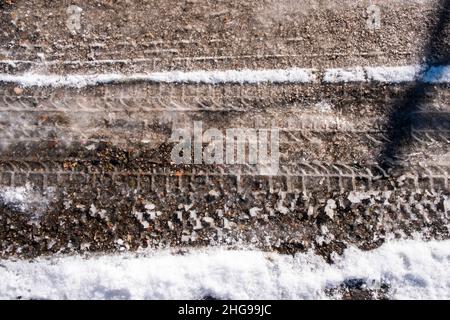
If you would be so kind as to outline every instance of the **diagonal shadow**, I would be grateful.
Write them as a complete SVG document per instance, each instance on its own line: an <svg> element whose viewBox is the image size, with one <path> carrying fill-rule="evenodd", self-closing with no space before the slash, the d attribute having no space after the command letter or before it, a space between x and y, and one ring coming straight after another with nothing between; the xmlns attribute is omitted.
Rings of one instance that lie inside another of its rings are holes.
<svg viewBox="0 0 450 320"><path fill-rule="evenodd" d="M442 0L438 3L440 12L436 24L430 28L430 36L424 49L425 53L424 56L425 68L420 72L416 81L413 87L407 90L404 98L392 106L388 121L386 125L388 131L387 136L387 142L384 146L378 157L381 166L384 170L388 170L395 165L395 162L401 155L402 150L411 142L411 129L414 124L421 123L423 119L419 112L421 106L426 99L426 95L431 85L424 81L432 75L437 76L436 71L438 66L447 65L450 61L450 51L449 44L450 40L446 36L446 29L449 25L450 21L450 0ZM446 119L442 119L444 122L448 120L448 115Z"/></svg>

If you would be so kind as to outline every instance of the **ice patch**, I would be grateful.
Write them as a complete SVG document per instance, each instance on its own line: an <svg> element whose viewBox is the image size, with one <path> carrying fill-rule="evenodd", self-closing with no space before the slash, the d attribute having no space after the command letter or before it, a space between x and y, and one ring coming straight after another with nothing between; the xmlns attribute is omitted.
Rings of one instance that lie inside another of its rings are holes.
<svg viewBox="0 0 450 320"><path fill-rule="evenodd" d="M390 287L390 297L396 299L450 299L450 241L430 241L409 240L389 242L372 251L362 251L356 248L350 248L330 266L323 258L310 252L293 256L255 251L231 251L217 248L191 251L181 255L168 251L149 252L138 254L128 254L97 256L86 259L79 256L66 256L47 259L41 258L31 261L1 260L0 277L0 299L14 299L20 296L26 299L198 299L208 296L227 299L327 299L326 289L337 287L345 280L356 278L378 283L387 283Z"/></svg>

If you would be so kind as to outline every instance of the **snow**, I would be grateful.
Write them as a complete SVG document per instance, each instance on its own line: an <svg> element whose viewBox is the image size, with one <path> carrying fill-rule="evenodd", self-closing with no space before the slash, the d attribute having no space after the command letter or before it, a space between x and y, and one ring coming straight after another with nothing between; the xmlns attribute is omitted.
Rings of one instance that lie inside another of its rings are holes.
<svg viewBox="0 0 450 320"><path fill-rule="evenodd" d="M372 195L377 194L372 192L356 191L351 191L348 196L348 200L352 203L355 204L361 203L362 200L370 199Z"/></svg>
<svg viewBox="0 0 450 320"><path fill-rule="evenodd" d="M262 82L283 83L295 83L310 82L314 81L314 75L311 69L305 69L294 68L288 69L252 70L245 69L241 70L211 71L193 71L189 72L179 71L158 72L145 74L134 74L130 75L118 74L108 74L64 75L66 76L32 74L32 73L21 75L0 74L0 82L16 83L25 87L34 86L75 87L79 88L83 87L109 83L141 81L173 83L205 83L209 84L232 83L258 83Z"/></svg>
<svg viewBox="0 0 450 320"><path fill-rule="evenodd" d="M450 214L450 197L449 199L445 198L444 203L444 209L446 213L449 212Z"/></svg>
<svg viewBox="0 0 450 320"><path fill-rule="evenodd" d="M450 66L435 66L437 67L432 67L427 70L423 77L423 81L427 83L450 83Z"/></svg>
<svg viewBox="0 0 450 320"><path fill-rule="evenodd" d="M323 82L328 83L352 82L365 82L365 75L363 67L355 67L351 68L344 69L338 68L330 69L326 70L324 75Z"/></svg>
<svg viewBox="0 0 450 320"><path fill-rule="evenodd" d="M326 70L322 81L326 83L359 82L371 82L394 83L412 82L418 80L424 83L450 83L450 66L436 66L428 68L424 65L408 65L404 66L384 66L362 67L339 68Z"/></svg>
<svg viewBox="0 0 450 320"><path fill-rule="evenodd" d="M419 74L423 67L416 65L410 66L400 66L387 68L383 67L366 67L367 79L368 81L385 82L393 83L410 82L415 80Z"/></svg>
<svg viewBox="0 0 450 320"><path fill-rule="evenodd" d="M2 187L0 195L0 198L4 204L13 206L22 211L26 210L26 202L27 196L29 192L29 185L25 185L27 186L17 187Z"/></svg>
<svg viewBox="0 0 450 320"><path fill-rule="evenodd" d="M331 219L333 219L335 211L335 210L337 207L336 203L333 199L329 199L328 201L327 199L327 205L326 205L324 210L327 216Z"/></svg>
<svg viewBox="0 0 450 320"><path fill-rule="evenodd" d="M347 249L342 257L335 257L335 264L327 264L321 257L309 252L293 256L246 250L227 250L223 248L193 249L181 255L169 250L86 257L68 256L37 259L33 261L0 260L0 299L30 298L39 299L199 299L206 296L234 299L320 299L328 297L323 290L339 286L345 279L366 279L369 287L375 288L385 282L391 287L390 298L403 299L450 299L450 241L438 241L404 240L388 242L373 251L362 251L353 247Z"/></svg>
<svg viewBox="0 0 450 320"><path fill-rule="evenodd" d="M32 223L37 223L46 210L46 209L49 204L54 191L52 188L48 188L44 191L35 190L31 184L28 183L23 186L12 187L4 186L0 187L0 204L3 204L12 209L27 215Z"/></svg>
<svg viewBox="0 0 450 320"><path fill-rule="evenodd" d="M0 82L14 83L24 87L35 86L72 87L79 88L111 83L124 83L138 81L173 83L201 83L210 84L233 83L248 83L252 84L259 83L317 83L320 79L324 83L369 82L399 83L404 82L410 82L418 80L427 83L450 83L450 66L435 66L428 69L422 65L408 65L404 66L385 66L365 67L357 66L345 68L334 68L324 70L321 77L317 69L300 68L280 69L270 69L252 70L248 69L236 70L226 70L170 71L141 74L119 74L115 73L107 74L83 74L61 75L51 75L28 73L22 75L0 74Z"/></svg>
<svg viewBox="0 0 450 320"><path fill-rule="evenodd" d="M389 199L391 196L392 192L390 191L351 191L348 196L347 199L353 204L357 204L362 202L363 200L370 199L373 197L375 197L379 198L380 194L384 199Z"/></svg>

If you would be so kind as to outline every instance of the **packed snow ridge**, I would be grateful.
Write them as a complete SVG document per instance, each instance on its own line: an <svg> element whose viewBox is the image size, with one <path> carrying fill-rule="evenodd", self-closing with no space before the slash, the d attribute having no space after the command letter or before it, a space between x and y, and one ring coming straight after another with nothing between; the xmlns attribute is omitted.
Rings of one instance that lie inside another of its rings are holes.
<svg viewBox="0 0 450 320"><path fill-rule="evenodd" d="M255 70L245 69L241 70L185 71L171 71L142 74L83 74L61 75L49 75L30 73L20 75L0 74L0 82L17 84L24 87L37 86L66 87L74 87L79 88L111 83L150 82L177 83L198 83L211 84L234 83L247 83L251 84L262 83L330 83L365 82L397 83L418 81L424 83L450 83L450 65L429 67L421 65L410 65L408 66L389 66L367 67L336 68L323 70L298 68Z"/></svg>
<svg viewBox="0 0 450 320"><path fill-rule="evenodd" d="M390 286L389 297L395 299L450 299L450 240L425 242L418 240L391 241L372 251L362 251L353 247L346 250L342 256L336 256L334 265L326 263L323 258L311 252L298 254L294 256L243 250L230 251L223 248L194 249L181 256L169 250L88 257L69 256L42 258L33 261L11 260L0 260L0 299L116 299L200 299L207 296L226 299L328 299L327 289L339 287L342 282L351 279L364 279L369 288L376 289L382 283Z"/></svg>

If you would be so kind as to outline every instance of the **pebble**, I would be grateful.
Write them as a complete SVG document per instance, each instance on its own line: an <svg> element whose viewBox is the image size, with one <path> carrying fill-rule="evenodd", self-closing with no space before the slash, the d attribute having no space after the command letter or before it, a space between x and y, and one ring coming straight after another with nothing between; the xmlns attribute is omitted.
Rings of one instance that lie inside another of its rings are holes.
<svg viewBox="0 0 450 320"><path fill-rule="evenodd" d="M24 91L23 88L17 87L14 88L14 93L17 95L21 95L23 92Z"/></svg>

